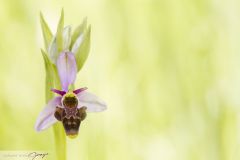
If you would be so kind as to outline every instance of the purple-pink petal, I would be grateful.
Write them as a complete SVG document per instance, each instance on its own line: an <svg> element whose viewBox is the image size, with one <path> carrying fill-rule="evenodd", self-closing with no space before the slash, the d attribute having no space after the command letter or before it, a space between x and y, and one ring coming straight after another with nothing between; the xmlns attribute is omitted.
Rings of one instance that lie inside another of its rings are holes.
<svg viewBox="0 0 240 160"><path fill-rule="evenodd" d="M64 91L59 90L55 89L51 89L51 91L58 94L62 96L65 94L67 93Z"/></svg>
<svg viewBox="0 0 240 160"><path fill-rule="evenodd" d="M88 89L86 88L88 87L82 87L84 88L80 88L73 91L73 93L78 94L83 91Z"/></svg>
<svg viewBox="0 0 240 160"><path fill-rule="evenodd" d="M43 110L39 115L36 122L35 126L35 130L37 131L41 131L48 128L49 127L56 122L57 122L56 118L54 116L55 111L56 107L57 106L61 106L61 101L62 97L58 96L60 97L55 97L48 102L48 103Z"/></svg>
<svg viewBox="0 0 240 160"><path fill-rule="evenodd" d="M57 66L58 72L62 86L62 89L66 92L68 91L68 87L75 82L77 71L77 67L75 57L73 53L71 52L62 52L59 56L57 60Z"/></svg>

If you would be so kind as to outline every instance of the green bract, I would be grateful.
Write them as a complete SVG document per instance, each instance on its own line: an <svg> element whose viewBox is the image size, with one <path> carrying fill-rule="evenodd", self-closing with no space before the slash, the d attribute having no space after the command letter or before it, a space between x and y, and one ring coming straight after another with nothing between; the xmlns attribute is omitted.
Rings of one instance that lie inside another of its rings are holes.
<svg viewBox="0 0 240 160"><path fill-rule="evenodd" d="M73 33L71 33L72 29L71 28L73 27L69 26L64 26L64 11L62 10L60 19L58 23L57 32L53 35L47 24L41 12L40 15L40 19L45 46L45 50L44 51L47 57L50 59L51 63L55 64L59 54L64 51L69 51L73 52L76 58L77 63L78 71L82 68L88 56L90 50L90 46L91 26L87 24L87 18L85 18L81 24L75 29Z"/></svg>
<svg viewBox="0 0 240 160"><path fill-rule="evenodd" d="M90 38L91 30L91 26L89 26L86 30L85 32L80 35L79 36L74 44L72 49L75 49L71 51L75 54L78 70L79 71L83 66L83 65L85 62L88 56L90 49Z"/></svg>
<svg viewBox="0 0 240 160"><path fill-rule="evenodd" d="M51 40L53 36L46 22L43 17L42 13L40 11L40 20L42 31L43 36L46 50L47 50Z"/></svg>

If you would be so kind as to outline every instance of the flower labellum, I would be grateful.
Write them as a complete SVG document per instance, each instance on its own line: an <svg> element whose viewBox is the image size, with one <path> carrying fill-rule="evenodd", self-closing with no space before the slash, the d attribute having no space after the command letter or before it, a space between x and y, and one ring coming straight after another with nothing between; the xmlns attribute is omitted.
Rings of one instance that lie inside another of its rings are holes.
<svg viewBox="0 0 240 160"><path fill-rule="evenodd" d="M98 112L102 111L106 109L106 104L95 95L86 91L86 87L74 90L69 90L70 85L74 84L76 78L77 72L77 67L75 57L72 52L63 52L59 55L56 63L59 77L61 82L62 90L52 89L51 91L59 95L50 100L46 106L40 114L35 125L35 130L40 131L46 129L58 121L62 122L64 128L67 136L74 139L78 134L80 125L82 121L86 118L87 112Z"/></svg>
<svg viewBox="0 0 240 160"><path fill-rule="evenodd" d="M86 109L88 109L84 106L80 108L77 108L78 104L78 99L76 95L72 92L69 92L65 94L62 99L62 103L64 107L65 108L58 107L57 106L54 114L55 118L63 123L64 128L67 135L71 137L74 137L78 134L80 123L85 119L86 115Z"/></svg>

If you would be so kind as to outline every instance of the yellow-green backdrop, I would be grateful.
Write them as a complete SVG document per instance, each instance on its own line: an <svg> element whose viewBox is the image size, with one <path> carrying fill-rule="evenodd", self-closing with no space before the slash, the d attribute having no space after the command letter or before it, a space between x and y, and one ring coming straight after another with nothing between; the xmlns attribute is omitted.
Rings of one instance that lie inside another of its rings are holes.
<svg viewBox="0 0 240 160"><path fill-rule="evenodd" d="M88 21L92 26L91 47L90 55L84 67L78 75L76 85L78 87L87 87L107 102L108 111L96 114L92 112L82 124L78 138L74 140L67 139L67 155L69 160L236 160L240 159L240 50L240 1L236 0L117 0L40 0L34 1L20 0L0 0L0 150L41 150L50 152L49 159L54 159L54 140L52 128L40 133L35 133L34 124L37 116L45 104L44 86L45 78L44 63L39 49L44 47L39 20L39 12L42 11L52 31L55 32L62 6L65 11L65 23L76 27L87 15Z"/></svg>

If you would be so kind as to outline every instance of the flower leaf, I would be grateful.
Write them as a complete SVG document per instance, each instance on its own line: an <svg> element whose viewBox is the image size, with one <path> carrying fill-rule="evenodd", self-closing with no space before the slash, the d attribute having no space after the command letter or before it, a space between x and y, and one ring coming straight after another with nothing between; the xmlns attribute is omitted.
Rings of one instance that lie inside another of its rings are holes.
<svg viewBox="0 0 240 160"><path fill-rule="evenodd" d="M49 45L48 50L49 55L52 62L53 63L55 64L56 63L57 55L58 57L58 52L57 45L56 36L54 36L51 41Z"/></svg>
<svg viewBox="0 0 240 160"><path fill-rule="evenodd" d="M64 11L62 8L61 16L58 24L56 36L57 48L59 54L63 49L63 34L62 36L64 25Z"/></svg>
<svg viewBox="0 0 240 160"><path fill-rule="evenodd" d="M89 54L90 48L90 40L91 30L91 26L89 26L86 31L85 33L84 31L83 35L80 35L76 41L75 43L78 43L76 47L77 48L75 52L72 52L75 54L77 65L78 71L82 68ZM83 38L81 43L79 43L78 39L80 39ZM75 48L74 46L73 48ZM82 36L84 37L81 37Z"/></svg>
<svg viewBox="0 0 240 160"><path fill-rule="evenodd" d="M53 36L51 31L48 26L41 12L40 13L40 20L42 31L43 36L46 50L47 50L51 41Z"/></svg>
<svg viewBox="0 0 240 160"><path fill-rule="evenodd" d="M52 64L54 77L55 77L54 82L54 88L60 89L61 87L60 79L58 73L56 65Z"/></svg>
<svg viewBox="0 0 240 160"><path fill-rule="evenodd" d="M80 35L79 36L76 40L73 46L72 47L71 51L72 51L75 55L81 45L83 41L84 34L83 33Z"/></svg>
<svg viewBox="0 0 240 160"><path fill-rule="evenodd" d="M44 50L41 49L42 55L44 60L45 68L46 75L45 79L46 77L45 81L45 85L46 89L45 87L46 102L47 102L53 97L53 93L49 91L51 90L51 89L54 85L54 72L52 66L52 64L50 60Z"/></svg>
<svg viewBox="0 0 240 160"><path fill-rule="evenodd" d="M57 71L56 66L53 64L51 62L47 54L44 50L41 49L42 55L44 60L46 76L46 86L45 84L46 90L46 99L47 103L53 96L53 93L49 91L53 88L61 88L60 81Z"/></svg>
<svg viewBox="0 0 240 160"><path fill-rule="evenodd" d="M71 26L66 26L64 29L62 34L63 38L63 49L65 52L65 50L69 51L69 49L71 42Z"/></svg>
<svg viewBox="0 0 240 160"><path fill-rule="evenodd" d="M87 18L84 18L83 22L74 30L72 37L72 41L70 47L72 50L72 47L80 35L86 30L87 26Z"/></svg>

